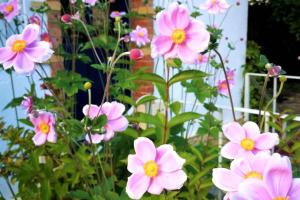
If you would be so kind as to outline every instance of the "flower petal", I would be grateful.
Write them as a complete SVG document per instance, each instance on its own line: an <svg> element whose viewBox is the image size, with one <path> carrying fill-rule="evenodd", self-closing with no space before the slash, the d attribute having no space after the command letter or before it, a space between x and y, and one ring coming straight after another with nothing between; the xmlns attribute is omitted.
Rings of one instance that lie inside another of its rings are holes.
<svg viewBox="0 0 300 200"><path fill-rule="evenodd" d="M11 59L15 56L15 53L11 51L12 50L8 47L2 47L4 48L0 48L0 63L2 63L6 62Z"/></svg>
<svg viewBox="0 0 300 200"><path fill-rule="evenodd" d="M127 168L129 172L134 173L142 172L144 171L143 166L143 162L139 159L137 155L131 155L133 154L129 155L128 156L128 163Z"/></svg>
<svg viewBox="0 0 300 200"><path fill-rule="evenodd" d="M91 143L92 140L92 144L97 144L101 142L104 138L103 134L91 134L90 136L87 134L86 133L85 140L89 143Z"/></svg>
<svg viewBox="0 0 300 200"><path fill-rule="evenodd" d="M260 172L262 174L263 174L268 162L269 162L269 161L271 157L270 153L268 152L262 152L258 153L254 156L253 157L250 161L250 164L253 171Z"/></svg>
<svg viewBox="0 0 300 200"><path fill-rule="evenodd" d="M40 42L36 42L35 45L32 46L25 49L24 53L26 54L29 59L35 62L40 63L47 61L51 56L53 52L53 51L50 48L50 43L48 42L42 41L38 41ZM50 56L49 53L49 52L50 52Z"/></svg>
<svg viewBox="0 0 300 200"><path fill-rule="evenodd" d="M116 132L121 132L127 129L128 125L129 122L128 122L127 118L126 118L122 116L117 119L111 120L106 123L111 127L111 129Z"/></svg>
<svg viewBox="0 0 300 200"><path fill-rule="evenodd" d="M144 175L144 173L140 172L142 173L136 173L131 175L128 179L128 181L126 187L126 192L130 198L135 199L140 199L147 190L149 186L150 182L150 178Z"/></svg>
<svg viewBox="0 0 300 200"><path fill-rule="evenodd" d="M122 116L123 112L125 111L125 107L124 104L120 103L113 101L115 102L111 102L111 107L108 117L109 120L116 119Z"/></svg>
<svg viewBox="0 0 300 200"><path fill-rule="evenodd" d="M175 2L170 5L170 9L171 23L176 26L173 28L180 29L184 29L189 25L190 19L188 8L184 5L177 5L179 4Z"/></svg>
<svg viewBox="0 0 300 200"><path fill-rule="evenodd" d="M50 131L47 136L47 141L52 143L56 143L57 139L57 135L54 129L54 127L52 127L51 126Z"/></svg>
<svg viewBox="0 0 300 200"><path fill-rule="evenodd" d="M181 188L187 179L187 177L184 171L182 170L177 170L177 171L169 173L163 172L159 174L156 178L159 184L164 188L168 190L176 190Z"/></svg>
<svg viewBox="0 0 300 200"><path fill-rule="evenodd" d="M257 124L253 122L250 121L246 122L243 126L243 127L246 133L246 137L249 138L254 139L252 140L256 140L256 138L260 136L260 130Z"/></svg>
<svg viewBox="0 0 300 200"><path fill-rule="evenodd" d="M44 144L45 144L45 143L47 139L47 135L42 133L36 133L32 139L34 143L36 146L40 146Z"/></svg>
<svg viewBox="0 0 300 200"><path fill-rule="evenodd" d="M103 133L104 138L103 136L103 140L108 141L114 137L115 133L113 129L108 125L106 125L105 128L106 131L104 135Z"/></svg>
<svg viewBox="0 0 300 200"><path fill-rule="evenodd" d="M216 187L217 186L220 189L227 192L234 192L238 190L238 187L239 185L244 179L236 174L232 171L224 168L215 168L217 169L213 169L212 180L212 181Z"/></svg>
<svg viewBox="0 0 300 200"><path fill-rule="evenodd" d="M162 190L163 192L163 187L161 186L156 178L152 178L154 179L151 179L150 185L147 191L152 194L157 195L161 194Z"/></svg>
<svg viewBox="0 0 300 200"><path fill-rule="evenodd" d="M262 133L264 134L260 134L258 138L256 139L255 144L255 148L259 149L260 150L267 150L273 148L277 143L278 145L279 139L278 134L274 133Z"/></svg>
<svg viewBox="0 0 300 200"><path fill-rule="evenodd" d="M223 146L221 150L221 154L224 158L233 159L237 158L238 156L239 151L241 148L242 147L238 144L233 142L228 142L227 144Z"/></svg>
<svg viewBox="0 0 300 200"><path fill-rule="evenodd" d="M248 179L239 185L239 190L238 194L242 196L243 197L247 197L247 199L256 200L271 200L272 198L262 181L255 179Z"/></svg>
<svg viewBox="0 0 300 200"><path fill-rule="evenodd" d="M40 27L38 25L34 24L28 24L24 29L22 33L22 36L21 37L26 41L27 45L29 45L33 42L36 41L39 36L40 32Z"/></svg>
<svg viewBox="0 0 300 200"><path fill-rule="evenodd" d="M241 125L239 123L235 122L230 122L232 123L225 124L223 127L223 132L226 138L227 138L231 141L236 142L234 143L239 143L246 137L245 132L245 131Z"/></svg>
<svg viewBox="0 0 300 200"><path fill-rule="evenodd" d="M93 119L100 115L99 108L97 105L92 104L90 105L85 105L82 110L82 111L84 115L90 117L88 118Z"/></svg>
<svg viewBox="0 0 300 200"><path fill-rule="evenodd" d="M158 13L156 17L157 20L156 20L158 28L159 33L162 35L170 36L172 33L173 32L172 27L173 26L171 20L170 15L165 11L161 11L163 12Z"/></svg>
<svg viewBox="0 0 300 200"><path fill-rule="evenodd" d="M205 28L205 27L201 21L196 20L192 20L187 30L186 29L187 36L186 40L187 46L191 49L196 52L203 52L208 47L210 39L210 35L208 31Z"/></svg>
<svg viewBox="0 0 300 200"><path fill-rule="evenodd" d="M291 200L296 199L300 197L300 178L297 178L293 179L293 180L291 188L289 192L289 196Z"/></svg>
<svg viewBox="0 0 300 200"><path fill-rule="evenodd" d="M156 156L156 160L154 160L158 163L164 154L170 151L173 151L173 149L172 145L166 144L164 144L160 146L157 148Z"/></svg>
<svg viewBox="0 0 300 200"><path fill-rule="evenodd" d="M166 54L169 50L170 51L173 45L173 42L169 36L165 36L162 35L154 37L154 38L151 43L151 53L152 57L156 57L157 56Z"/></svg>
<svg viewBox="0 0 300 200"><path fill-rule="evenodd" d="M25 54L23 53L18 53L14 59L14 63L13 65L16 72L19 73L23 74L24 73L29 73L33 72L33 71L35 67L35 65L33 61L29 60Z"/></svg>
<svg viewBox="0 0 300 200"><path fill-rule="evenodd" d="M150 139L144 137L140 137L134 141L134 147L136 154L140 160L144 163L145 163L148 161L155 161L156 153L156 149L153 143Z"/></svg>
<svg viewBox="0 0 300 200"><path fill-rule="evenodd" d="M184 162L185 164L185 159L183 159L174 151L168 151L168 152L164 154L157 164L158 164L159 168L160 171L167 172L171 172L182 169Z"/></svg>
<svg viewBox="0 0 300 200"><path fill-rule="evenodd" d="M231 171L237 175L241 177L243 177L248 173L251 171L253 171L252 169L249 161L251 158L250 159L245 157L241 157L243 158L239 158L232 161L230 167ZM250 157L255 157L253 156L252 156Z"/></svg>
<svg viewBox="0 0 300 200"><path fill-rule="evenodd" d="M185 43L181 43L183 44L178 45L178 54L180 59L185 63L190 64L194 64L195 61L198 57L198 53L195 51L194 51L188 47Z"/></svg>

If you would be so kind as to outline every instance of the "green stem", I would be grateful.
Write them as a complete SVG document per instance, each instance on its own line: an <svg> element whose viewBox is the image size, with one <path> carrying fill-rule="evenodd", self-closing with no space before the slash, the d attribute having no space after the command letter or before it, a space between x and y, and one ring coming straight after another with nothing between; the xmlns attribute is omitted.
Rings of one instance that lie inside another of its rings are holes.
<svg viewBox="0 0 300 200"><path fill-rule="evenodd" d="M215 49L214 50L215 52L218 56L221 62L221 64L223 71L226 81L228 91L230 102L232 114L234 121L237 121L235 116L235 112L234 107L233 100L232 96L229 82L226 71L225 67L224 62L220 53Z"/></svg>
<svg viewBox="0 0 300 200"><path fill-rule="evenodd" d="M267 76L265 78L262 90L261 91L261 97L259 103L259 108L258 121L260 121L262 108L263 106L264 99L266 95L266 92L267 84L269 80L269 74L267 74Z"/></svg>
<svg viewBox="0 0 300 200"><path fill-rule="evenodd" d="M169 74L170 70L169 66L166 66L166 88L165 93L166 91L165 107L165 113L164 128L162 142L164 145L167 141L168 127L168 114L169 98Z"/></svg>
<svg viewBox="0 0 300 200"><path fill-rule="evenodd" d="M12 72L9 73L10 77L10 79L11 85L12 93L14 100L16 98L15 89L14 83L12 75ZM16 120L17 126L19 129L19 119L18 114L17 107L14 108Z"/></svg>

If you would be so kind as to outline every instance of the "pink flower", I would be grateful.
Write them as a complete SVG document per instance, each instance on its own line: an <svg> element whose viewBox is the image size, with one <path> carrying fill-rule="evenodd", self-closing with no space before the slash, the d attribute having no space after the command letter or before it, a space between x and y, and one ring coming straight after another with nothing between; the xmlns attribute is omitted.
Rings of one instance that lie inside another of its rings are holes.
<svg viewBox="0 0 300 200"><path fill-rule="evenodd" d="M210 34L206 29L204 24L202 22L190 17L188 9L185 5L179 5L174 1L167 10L162 11L158 13L156 17L157 21L159 35L155 36L151 43L152 57L162 56L166 59L171 58L180 58L183 62L193 64L198 57L199 53L204 51L208 46L210 38Z"/></svg>
<svg viewBox="0 0 300 200"><path fill-rule="evenodd" d="M96 4L97 0L83 0L83 3L90 4L88 5L94 6Z"/></svg>
<svg viewBox="0 0 300 200"><path fill-rule="evenodd" d="M144 56L144 54L142 50L138 49L133 49L131 50L130 51L130 55L129 56L131 60L138 60L143 58Z"/></svg>
<svg viewBox="0 0 300 200"><path fill-rule="evenodd" d="M21 103L21 107L25 110L26 110L26 111L28 114L32 112L33 106L33 99L30 95L29 97L24 97L24 99Z"/></svg>
<svg viewBox="0 0 300 200"><path fill-rule="evenodd" d="M130 33L130 37L131 41L136 42L136 45L139 47L143 46L150 42L149 38L148 37L148 33L147 29L143 27L137 26L135 30L134 30Z"/></svg>
<svg viewBox="0 0 300 200"><path fill-rule="evenodd" d="M272 156L268 153L262 152L255 155L251 155L250 157L245 157L234 160L230 165L230 169L222 168L217 168L213 169L213 175L212 181L216 187L224 191L228 192L226 197L230 197L233 192L237 192L240 184L246 180L250 179L254 179L263 180L264 172L269 161Z"/></svg>
<svg viewBox="0 0 300 200"><path fill-rule="evenodd" d="M42 41L38 41L40 29L39 25L33 24L28 24L25 28L21 34L15 35L10 36L6 42L6 47L0 48L0 63L3 64L4 69L6 70L13 67L17 73L31 73L35 68L35 63L41 63L46 61L52 56L53 52L50 48L50 43Z"/></svg>
<svg viewBox="0 0 300 200"><path fill-rule="evenodd" d="M269 76L274 77L275 76L279 76L282 70L281 66L273 66L269 68L268 67L268 72Z"/></svg>
<svg viewBox="0 0 300 200"><path fill-rule="evenodd" d="M46 141L53 143L56 143L57 139L57 135L55 131L54 124L55 126L55 119L52 113L48 112L39 112L37 117L31 116L30 119L34 126L35 132L36 133L32 139L35 145L38 146L45 144Z"/></svg>
<svg viewBox="0 0 300 200"><path fill-rule="evenodd" d="M113 18L121 17L127 14L125 13L127 12L121 11L122 12L117 11L113 11L112 13L111 11L110 17Z"/></svg>
<svg viewBox="0 0 300 200"><path fill-rule="evenodd" d="M221 80L223 81L219 80L218 83L217 88L218 86L218 91L219 93L224 95L228 95L229 91L228 90L228 86L226 80ZM229 86L231 89L231 84L229 83L230 84Z"/></svg>
<svg viewBox="0 0 300 200"><path fill-rule="evenodd" d="M125 110L125 106L123 104L113 101L115 102L106 102L101 106L93 105L92 103L89 107L89 105L85 105L83 108L83 112L85 116L87 116L91 119L93 119L101 115L106 115L107 119L107 124L104 126L105 132L104 134L92 134L92 143L98 143L102 141L102 140L107 141L114 137L115 132L121 132L125 130L128 126L128 120L122 115ZM85 138L90 143L90 139L88 133Z"/></svg>
<svg viewBox="0 0 300 200"><path fill-rule="evenodd" d="M240 200L244 199L251 200L299 200L300 196L300 179L298 178L293 179L292 174L292 169L291 164L289 158L285 156L282 157L276 153L272 155L272 156L266 168L267 168L264 175L264 180L260 181L254 179L248 180L242 183L239 187L238 193L238 197L231 198L234 200Z"/></svg>
<svg viewBox="0 0 300 200"><path fill-rule="evenodd" d="M227 78L230 84L234 84L235 80L234 82L235 70L236 69L232 69L228 68L226 72Z"/></svg>
<svg viewBox="0 0 300 200"><path fill-rule="evenodd" d="M275 146L279 141L278 135L275 133L266 133L260 134L260 130L256 123L248 121L242 126L236 122L232 122L223 126L223 132L225 136L230 141L226 145L222 147L221 151L221 155L226 158L231 159L235 159L241 157L245 157L250 156L262 151L267 152Z"/></svg>
<svg viewBox="0 0 300 200"><path fill-rule="evenodd" d="M227 0L207 0L206 2L200 5L200 9L207 10L208 13L213 14L223 13L231 6L225 1Z"/></svg>
<svg viewBox="0 0 300 200"><path fill-rule="evenodd" d="M147 138L143 137L138 137L134 142L134 148L136 154L128 156L128 163L127 167L128 171L133 174L128 178L128 180L126 188L126 192L130 198L135 199L140 199L147 190L150 194L159 195L164 189L169 190L177 190L181 188L187 179L187 177L185 173L182 169L185 159L183 159L174 151L172 146L167 144L161 145L160 147L156 148L151 140Z"/></svg>
<svg viewBox="0 0 300 200"><path fill-rule="evenodd" d="M19 14L19 9L18 0L9 0L8 2L4 2L0 4L0 11L4 16L4 17L8 22L13 21L11 20Z"/></svg>
<svg viewBox="0 0 300 200"><path fill-rule="evenodd" d="M126 35L120 39L127 43L128 42L130 41L130 36L129 35Z"/></svg>
<svg viewBox="0 0 300 200"><path fill-rule="evenodd" d="M196 60L196 64L200 64L207 63L209 59L210 58L206 55L202 55L204 54L199 53L197 59Z"/></svg>
<svg viewBox="0 0 300 200"><path fill-rule="evenodd" d="M63 14L65 15L61 16L61 21L66 24L71 24L72 20L72 16L68 14Z"/></svg>
<svg viewBox="0 0 300 200"><path fill-rule="evenodd" d="M34 15L30 17L29 18L29 23L31 24L35 24L41 26L41 22L42 23L40 18L38 16Z"/></svg>

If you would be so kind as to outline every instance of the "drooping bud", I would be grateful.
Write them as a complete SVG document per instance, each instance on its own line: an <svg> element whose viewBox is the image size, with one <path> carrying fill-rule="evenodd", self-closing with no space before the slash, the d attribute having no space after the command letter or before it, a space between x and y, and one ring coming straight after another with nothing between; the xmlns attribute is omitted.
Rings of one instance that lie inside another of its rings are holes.
<svg viewBox="0 0 300 200"><path fill-rule="evenodd" d="M72 18L72 16L68 14L64 14L61 18L61 21L66 24L71 24Z"/></svg>
<svg viewBox="0 0 300 200"><path fill-rule="evenodd" d="M131 50L130 51L130 55L129 56L131 60L138 60L143 58L144 56L144 54L142 50L138 49L133 49Z"/></svg>

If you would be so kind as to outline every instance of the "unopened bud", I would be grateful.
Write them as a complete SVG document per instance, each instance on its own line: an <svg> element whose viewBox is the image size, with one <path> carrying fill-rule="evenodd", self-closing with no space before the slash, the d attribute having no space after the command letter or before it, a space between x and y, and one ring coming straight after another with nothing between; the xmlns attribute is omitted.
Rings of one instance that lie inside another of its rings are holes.
<svg viewBox="0 0 300 200"><path fill-rule="evenodd" d="M287 81L287 77L285 76L280 76L279 78L280 82L286 82Z"/></svg>
<svg viewBox="0 0 300 200"><path fill-rule="evenodd" d="M130 55L129 56L131 60L138 60L143 58L144 56L144 54L142 50L138 49L133 49L131 50L130 51Z"/></svg>
<svg viewBox="0 0 300 200"><path fill-rule="evenodd" d="M66 24L71 24L72 19L71 15L67 14L65 14L61 17L61 21Z"/></svg>
<svg viewBox="0 0 300 200"><path fill-rule="evenodd" d="M87 90L91 89L92 85L90 82L86 82L84 85L84 89Z"/></svg>
<svg viewBox="0 0 300 200"><path fill-rule="evenodd" d="M272 67L272 64L271 63L267 63L265 66L266 69L268 69Z"/></svg>

